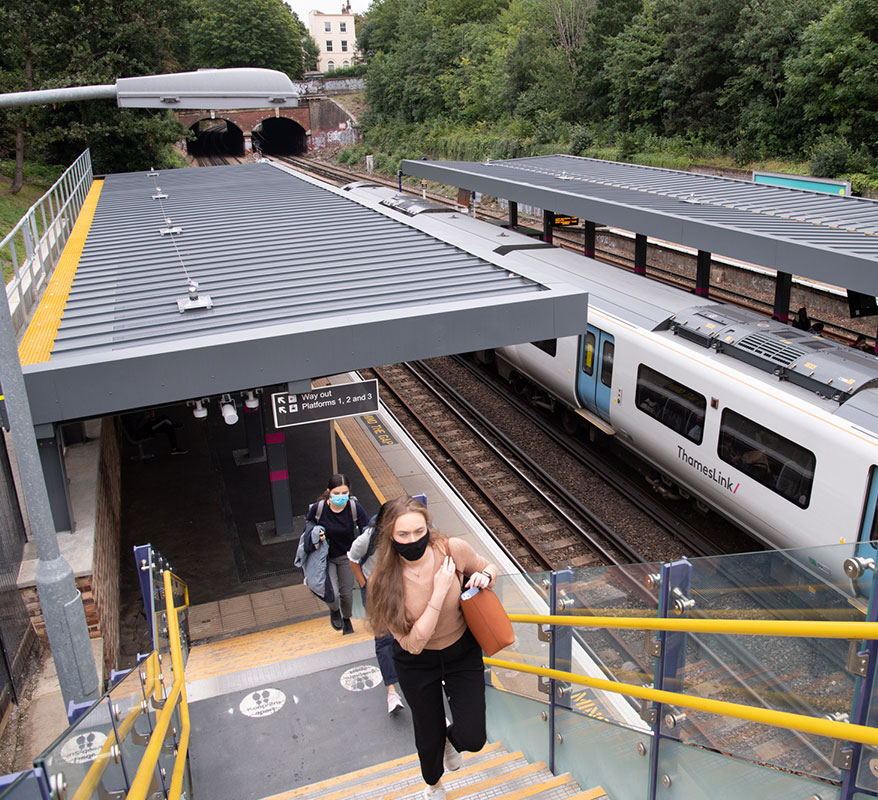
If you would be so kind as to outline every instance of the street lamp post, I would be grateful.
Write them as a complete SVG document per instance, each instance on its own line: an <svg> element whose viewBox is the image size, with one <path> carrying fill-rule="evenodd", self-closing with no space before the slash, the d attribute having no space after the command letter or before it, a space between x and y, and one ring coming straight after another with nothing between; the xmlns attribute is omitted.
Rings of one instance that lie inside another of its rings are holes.
<svg viewBox="0 0 878 800"><path fill-rule="evenodd" d="M16 337L8 303L3 300L0 304L0 377L24 495L38 556L35 582L65 705L95 700L100 696L100 684L93 658L81 595L76 588L72 569L60 552L16 342ZM298 105L297 93L288 76L278 71L254 68L238 68L118 79L115 84L50 89L0 95L0 108L115 98L120 107L204 109L259 108Z"/></svg>

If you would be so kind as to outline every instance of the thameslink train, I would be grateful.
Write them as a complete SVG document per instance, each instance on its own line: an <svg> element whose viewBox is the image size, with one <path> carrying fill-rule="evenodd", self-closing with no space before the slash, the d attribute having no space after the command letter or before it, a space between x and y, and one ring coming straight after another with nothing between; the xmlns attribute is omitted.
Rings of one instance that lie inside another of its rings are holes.
<svg viewBox="0 0 878 800"><path fill-rule="evenodd" d="M851 546L845 563L825 563L819 547L808 553L809 566L828 582L841 583L862 578L859 589L867 594L873 574L862 567L877 556L873 540L878 539L878 357L741 309L711 301L556 247L533 249L533 239L481 222L365 181L345 188L351 197L373 208L391 208L411 225L497 263L497 235L503 235L503 266L514 272L517 265L537 262L588 277L589 303L587 329L583 335L502 347L481 357L495 359L498 371L514 385L526 382L545 392L546 402L575 415L632 450L686 494L690 494L774 548L783 549L848 542Z"/></svg>

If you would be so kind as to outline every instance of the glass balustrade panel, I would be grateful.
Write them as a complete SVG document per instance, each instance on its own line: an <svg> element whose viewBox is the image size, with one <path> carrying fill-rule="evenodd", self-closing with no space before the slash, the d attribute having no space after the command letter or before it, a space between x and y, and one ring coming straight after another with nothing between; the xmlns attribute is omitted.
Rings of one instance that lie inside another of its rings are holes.
<svg viewBox="0 0 878 800"><path fill-rule="evenodd" d="M123 771L129 787L138 769L146 749L152 729L150 714L151 706L146 694L148 688L149 672L146 663L134 669L121 681L112 688L109 693L117 733L119 738Z"/></svg>
<svg viewBox="0 0 878 800"><path fill-rule="evenodd" d="M642 617L654 620L657 615L657 592L654 578L661 569L658 564L638 564L619 567L592 567L574 570L568 574L570 581L565 586L564 573L560 573L557 614L593 617ZM559 636L572 635L572 665L559 668L601 679L638 686L651 683L653 678L653 660L646 652L646 634L641 630L578 627L559 630ZM618 693L598 691L582 686L572 685L566 705L572 710L588 715L597 715L628 727L643 728L645 724L640 717L640 701Z"/></svg>
<svg viewBox="0 0 878 800"><path fill-rule="evenodd" d="M83 797L97 797L97 785L102 779L104 788L110 790L124 783L121 772L121 765L116 763L110 749L116 743L109 699L104 697L89 709L79 720L56 739L35 761L36 769L42 769L49 781L65 781L68 787L68 796L72 797L88 776L95 789ZM96 776L103 770L100 780Z"/></svg>
<svg viewBox="0 0 878 800"><path fill-rule="evenodd" d="M488 741L501 741L509 752L521 751L531 764L542 761L548 764L550 759L550 741L548 719L548 706L545 699L528 697L490 685L486 690L486 718Z"/></svg>
<svg viewBox="0 0 878 800"><path fill-rule="evenodd" d="M610 798L648 798L650 734L646 731L634 729L602 719L597 711L592 715L559 708L555 717L555 774L569 772L586 792L599 785Z"/></svg>
<svg viewBox="0 0 878 800"><path fill-rule="evenodd" d="M494 590L508 614L549 614L547 588L552 573L531 573L523 575L498 576ZM533 666L548 666L550 657L549 642L540 639L540 626L532 623L513 623L515 641L511 646L495 654L495 658ZM492 667L491 674L494 684L508 691L537 700L546 701L549 696L539 689L542 685L538 676L500 668Z"/></svg>
<svg viewBox="0 0 878 800"><path fill-rule="evenodd" d="M823 800L837 800L840 795L839 787L824 782L757 764L749 761L664 739L660 744L658 764L656 800L740 800L744 798L770 798L774 800L803 800L808 797Z"/></svg>
<svg viewBox="0 0 878 800"><path fill-rule="evenodd" d="M665 641L664 689L700 697L821 718L845 719L851 708L855 678L845 668L849 646L847 640L768 636L669 633ZM691 560L691 571L677 571L677 585L670 587L674 601L669 618L720 619L756 619L780 621L863 621L864 615L851 593L851 583L845 579L831 582L814 565L841 564L851 548L835 545L803 551L770 551ZM666 705L661 710L662 732L685 743L701 745L785 769L837 781L841 774L831 763L832 739Z"/></svg>

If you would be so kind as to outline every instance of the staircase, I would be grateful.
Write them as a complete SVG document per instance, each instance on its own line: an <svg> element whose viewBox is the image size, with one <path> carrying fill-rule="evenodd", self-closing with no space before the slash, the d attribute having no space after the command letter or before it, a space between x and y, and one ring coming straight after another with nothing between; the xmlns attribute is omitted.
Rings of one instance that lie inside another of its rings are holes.
<svg viewBox="0 0 878 800"><path fill-rule="evenodd" d="M521 752L509 753L497 742L486 746L478 753L463 753L463 767L455 772L446 772L443 778L448 800L561 800L610 800L600 786L583 792L569 774L553 776L543 762L529 764ZM417 756L412 755L268 797L262 800L420 800L425 785L421 776Z"/></svg>

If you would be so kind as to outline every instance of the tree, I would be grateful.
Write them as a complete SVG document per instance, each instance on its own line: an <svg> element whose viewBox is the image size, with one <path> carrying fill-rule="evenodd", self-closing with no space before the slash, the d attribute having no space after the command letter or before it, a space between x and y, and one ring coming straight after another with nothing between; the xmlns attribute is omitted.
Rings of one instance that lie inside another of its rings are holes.
<svg viewBox="0 0 878 800"><path fill-rule="evenodd" d="M217 68L244 67L258 67L279 70L299 80L304 74L303 53L303 39L307 32L299 19L282 0L240 0L231 4L222 0L196 0L196 18L190 27L191 56L197 66Z"/></svg>
<svg viewBox="0 0 878 800"><path fill-rule="evenodd" d="M783 104L786 92L785 62L800 50L802 36L808 25L822 15L828 0L750 0L741 12L734 46L735 72L723 88L719 103L737 114L738 139L747 145L745 149L751 157L790 152L797 147L796 132L798 125L791 125Z"/></svg>
<svg viewBox="0 0 878 800"><path fill-rule="evenodd" d="M663 119L666 131L677 134L702 133L714 139L720 138L732 128L731 111L718 105L721 90L734 72L733 48L736 40L735 32L744 0L656 0L656 18L665 37L663 59L667 65L660 78L664 110Z"/></svg>
<svg viewBox="0 0 878 800"><path fill-rule="evenodd" d="M657 131L661 129L663 117L661 78L667 67L663 57L666 47L666 35L659 25L654 0L645 0L643 8L628 27L610 41L612 50L606 62L605 75L611 90L610 106L618 129L624 131L645 127Z"/></svg>
<svg viewBox="0 0 878 800"><path fill-rule="evenodd" d="M802 36L800 49L788 57L785 66L787 92L783 108L801 120L801 145L807 148L823 134L839 134L853 145L867 147L875 153L875 131L878 119L878 0L837 0L822 18L812 23Z"/></svg>
<svg viewBox="0 0 878 800"><path fill-rule="evenodd" d="M37 16L37 25L4 27L7 39L4 59L17 59L18 69L26 76L26 55L30 53L33 89L114 83L117 78L171 71L179 67L176 35L188 13L182 0L93 0L89 4L49 0L36 0L27 7L5 8L24 17L29 13ZM122 171L169 164L170 145L182 136L184 130L169 112L121 111L110 101L59 104L55 107L36 106L26 110L31 151L48 163L70 163L86 146L91 148L95 172Z"/></svg>

